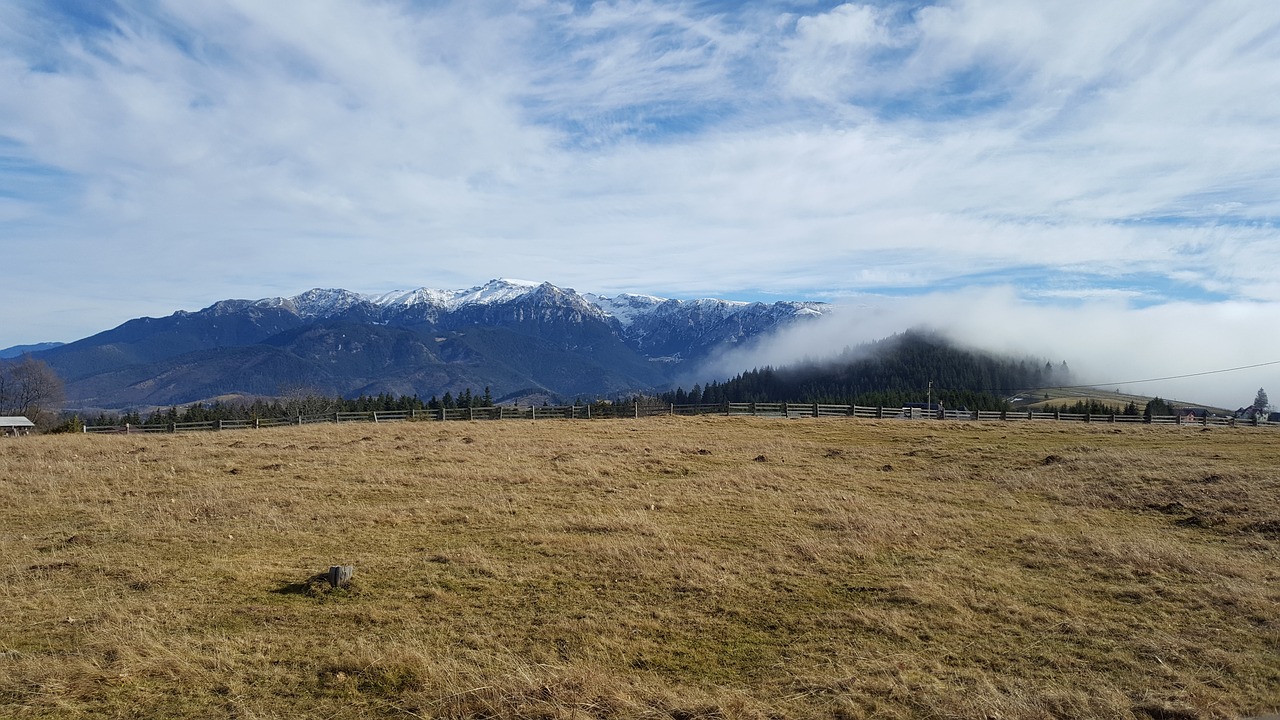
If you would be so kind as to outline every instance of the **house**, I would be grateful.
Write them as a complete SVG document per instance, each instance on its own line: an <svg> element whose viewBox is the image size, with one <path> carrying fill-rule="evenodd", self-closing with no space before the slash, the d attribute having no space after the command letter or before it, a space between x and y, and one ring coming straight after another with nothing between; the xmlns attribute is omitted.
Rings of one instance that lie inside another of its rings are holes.
<svg viewBox="0 0 1280 720"><path fill-rule="evenodd" d="M30 434L35 427L33 422L24 416L0 416L0 435L7 436L14 436Z"/></svg>

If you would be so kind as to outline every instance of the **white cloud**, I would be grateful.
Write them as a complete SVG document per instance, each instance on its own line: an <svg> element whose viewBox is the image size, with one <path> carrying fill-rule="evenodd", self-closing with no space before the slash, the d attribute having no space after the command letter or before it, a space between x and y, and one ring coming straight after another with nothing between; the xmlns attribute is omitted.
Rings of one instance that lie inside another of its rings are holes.
<svg viewBox="0 0 1280 720"><path fill-rule="evenodd" d="M1067 314L1096 297L1158 305L1220 296L1236 303L1279 301L1280 134L1280 5L1248 2L942 2L915 10L886 4L721 6L640 0L593 3L520 2L168 2L102 4L112 25L104 30L37 4L0 6L0 247L12 291L35 296L64 287L57 311L36 309L0 326L0 345L84 336L134 315L200 307L222 297L291 294L316 285L373 292L414 285L461 288L500 275L533 277L584 290L699 295L803 296L1020 284L1014 296L1062 303Z"/></svg>

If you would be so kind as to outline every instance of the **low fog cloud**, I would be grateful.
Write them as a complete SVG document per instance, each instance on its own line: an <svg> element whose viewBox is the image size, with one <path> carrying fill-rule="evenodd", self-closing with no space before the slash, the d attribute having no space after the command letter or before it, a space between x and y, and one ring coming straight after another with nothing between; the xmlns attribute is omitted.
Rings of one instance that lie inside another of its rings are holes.
<svg viewBox="0 0 1280 720"><path fill-rule="evenodd" d="M753 367L787 365L807 358L823 359L844 349L910 329L930 329L967 348L1070 365L1077 384L1235 409L1252 402L1258 387L1280 389L1280 364L1223 372L1232 368L1280 361L1280 337L1274 330L1280 320L1280 303L1233 301L1210 303L1173 302L1137 308L1124 298L1081 301L1071 305L1049 305L1020 298L1011 287L936 293L904 298L876 297L848 298L836 303L834 311L820 320L795 325L754 346L727 353L703 369L702 379L724 378ZM1158 379L1194 374L1184 379Z"/></svg>

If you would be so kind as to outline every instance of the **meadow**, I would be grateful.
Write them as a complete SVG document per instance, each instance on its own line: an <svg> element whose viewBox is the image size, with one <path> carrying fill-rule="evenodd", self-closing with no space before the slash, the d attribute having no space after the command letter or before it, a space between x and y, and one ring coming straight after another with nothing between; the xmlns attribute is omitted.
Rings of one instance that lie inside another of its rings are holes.
<svg viewBox="0 0 1280 720"><path fill-rule="evenodd" d="M141 436L43 436L0 440L0 716L20 718L161 717L220 718L1125 718L1181 720L1257 716L1280 709L1280 438L1272 429L1067 423L667 417L636 420L381 423ZM318 576L334 564L355 566L352 585L333 589Z"/></svg>

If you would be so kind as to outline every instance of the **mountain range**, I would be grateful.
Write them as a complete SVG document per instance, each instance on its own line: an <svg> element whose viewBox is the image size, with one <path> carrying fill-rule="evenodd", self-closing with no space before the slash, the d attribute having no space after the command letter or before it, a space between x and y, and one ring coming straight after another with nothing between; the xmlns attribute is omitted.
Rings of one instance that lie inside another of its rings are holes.
<svg viewBox="0 0 1280 720"><path fill-rule="evenodd" d="M19 345L6 348L0 349L0 360L5 359L19 358L24 355L38 352L60 346L64 343L54 342L39 343L26 345Z"/></svg>
<svg viewBox="0 0 1280 720"><path fill-rule="evenodd" d="M64 379L69 407L106 410L183 404L232 397L288 395L299 391L348 396L385 393L426 397L488 387L495 398L541 397L555 399L591 398L664 388L721 351L757 340L786 325L821 317L831 309L817 302L750 303L711 299L679 300L630 293L607 297L539 283L500 279L466 290L421 289L380 294L362 294L340 289L313 289L295 296L250 300L223 300L196 312L179 311L162 318L141 317L91 337L31 353L48 364Z"/></svg>

